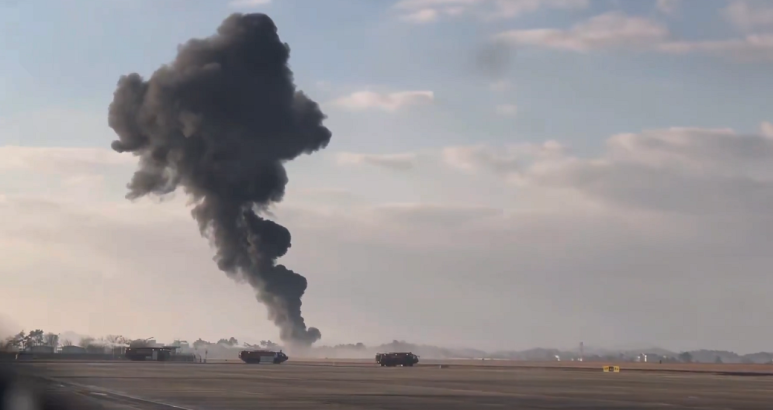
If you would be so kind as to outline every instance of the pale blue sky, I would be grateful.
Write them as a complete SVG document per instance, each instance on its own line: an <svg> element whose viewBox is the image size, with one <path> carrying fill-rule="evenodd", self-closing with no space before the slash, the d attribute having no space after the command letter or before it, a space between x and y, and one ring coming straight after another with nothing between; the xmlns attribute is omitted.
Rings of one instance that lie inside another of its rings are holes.
<svg viewBox="0 0 773 410"><path fill-rule="evenodd" d="M492 95L486 84L496 80L473 72L475 50L501 30L539 28L564 28L609 10L621 10L632 16L643 16L668 26L676 36L695 41L734 38L744 35L720 16L725 0L685 0L673 17L656 11L654 1L593 1L588 8L576 10L544 9L493 22L467 17L416 26L400 20L391 0L324 0L277 0L265 6L233 8L226 1L138 0L84 0L71 2L32 0L4 5L0 17L4 31L2 38L0 113L3 117L30 114L45 122L45 111L62 108L75 109L106 122L105 110L119 75L136 71L148 76L160 63L170 61L177 45L192 37L208 36L231 11L265 11L276 20L282 38L292 46L291 64L300 87L322 102L367 85L399 90L427 89L435 92L438 105L410 113L395 125L387 114L349 114L328 108L330 126L336 133L330 150L388 152L461 143L561 140L583 150L616 133L671 126L728 127L748 131L772 110L768 90L773 89L768 62L745 63L698 54L672 56L643 52L577 54L534 49L521 49L501 76L515 85L512 90ZM11 141L0 135L0 141L29 145L104 146L109 136L88 134L74 135L52 132L47 135L25 135L24 141ZM517 119L498 117L492 107L500 103L518 104ZM322 90L314 85L321 81L331 83L331 90Z"/></svg>
<svg viewBox="0 0 773 410"><path fill-rule="evenodd" d="M290 163L288 194L275 216L293 232L293 247L284 261L310 278L303 309L308 323L322 329L323 343L354 342L377 343L399 338L420 342L499 349L576 345L656 344L675 349L696 347L762 350L773 333L760 325L773 314L773 299L768 298L773 199L773 3L761 1L705 0L275 0L249 7L213 0L0 0L0 227L0 276L11 285L0 288L0 309L21 325L96 334L120 333L161 339L236 336L246 340L277 336L248 287L234 285L210 261L212 251L199 235L180 195L164 204L123 199L135 159L108 151L115 134L107 127L107 108L119 77L135 71L147 76L174 57L178 45L193 37L208 37L231 12L268 12L292 49L290 61L298 86L321 104L334 138L326 150ZM165 308L178 318L173 325L146 323L136 315ZM494 74L477 58L488 49L511 58ZM378 291L378 284L398 280L412 285L398 297Z"/></svg>

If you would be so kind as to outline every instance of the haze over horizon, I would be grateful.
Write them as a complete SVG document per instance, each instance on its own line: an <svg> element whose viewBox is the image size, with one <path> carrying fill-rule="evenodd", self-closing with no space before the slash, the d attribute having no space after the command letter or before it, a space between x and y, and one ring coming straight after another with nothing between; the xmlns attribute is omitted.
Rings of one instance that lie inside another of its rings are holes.
<svg viewBox="0 0 773 410"><path fill-rule="evenodd" d="M409 344L432 349L443 349L455 352L463 352L473 350L481 350L486 353L493 354L507 352L522 352L541 349L548 350L554 349L564 352L572 352L579 355L579 343L574 343L570 341L557 341L550 345L531 346L517 349L513 348L483 349L478 346L455 344L451 342L444 344L425 343L421 341L389 339L365 345L368 349L396 342ZM651 353L662 350L678 353L686 350L676 349L656 343L643 341L623 344L595 345L584 343L584 351L586 355L607 354L613 354L617 352L624 352L628 353L639 352ZM66 330L61 332L55 332L58 336L59 343L67 342L79 345L81 340L85 339L97 344L111 344L105 340L107 335L90 335ZM330 340L317 343L311 347L321 348L324 353L332 348L339 352L339 358L346 358L347 346L362 343L354 340ZM183 335L168 340L146 335L140 335L136 337L122 335L130 340L139 339L149 339L161 344L174 344L177 340L186 342L190 345L199 339L196 335ZM235 337L239 343L230 347L238 350L248 344L255 346L266 340L252 334L245 337ZM0 338L7 338L23 329L15 324L8 328L8 321L0 321ZM209 343L216 343L221 339L229 339L234 336L200 338ZM697 347L691 350L719 351L724 349L715 349L711 345ZM740 355L758 353L762 351L729 351ZM293 346L286 346L280 341L271 341L283 348L292 350ZM363 357L362 353L354 352L358 354L350 357ZM34 326L23 330L28 331L35 330Z"/></svg>
<svg viewBox="0 0 773 410"><path fill-rule="evenodd" d="M719 349L742 353L773 350L773 328L764 325L773 312L767 278L773 255L773 101L773 3L762 1L720 0L659 0L630 2L610 0L330 0L313 7L300 0L252 0L197 2L134 0L60 2L52 0L0 3L0 89L0 289L0 328L136 337L279 340L278 333L251 288L225 277L212 261L215 252L200 235L182 192L162 200L123 198L137 160L109 148L116 135L107 125L107 111L120 76L135 71L148 78L158 66L172 61L180 43L210 36L230 13L268 13L288 45L295 84L321 106L334 137L324 151L286 163L289 181L284 201L271 208L272 218L292 231L292 250L278 260L309 279L303 299L303 318L323 331L319 345L362 342L371 346L395 339L440 346L519 350L535 347L608 346L650 343L672 350Z"/></svg>

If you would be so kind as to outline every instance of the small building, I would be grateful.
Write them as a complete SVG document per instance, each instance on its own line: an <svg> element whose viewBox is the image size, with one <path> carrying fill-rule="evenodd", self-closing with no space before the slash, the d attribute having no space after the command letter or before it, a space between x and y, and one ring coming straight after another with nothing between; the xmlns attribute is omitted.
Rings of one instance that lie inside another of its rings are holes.
<svg viewBox="0 0 773 410"><path fill-rule="evenodd" d="M60 353L65 354L82 354L86 353L86 349L82 347L78 346L62 346L61 351Z"/></svg>
<svg viewBox="0 0 773 410"><path fill-rule="evenodd" d="M107 347L103 345L99 344L90 344L85 348L85 352L91 354L103 354L107 353Z"/></svg>
<svg viewBox="0 0 773 410"><path fill-rule="evenodd" d="M121 356L125 355L127 348L126 346L112 346L110 349L110 354L114 355L115 356Z"/></svg>
<svg viewBox="0 0 773 410"><path fill-rule="evenodd" d="M37 346L31 346L26 349L25 348L25 352L31 353L35 353L50 354L54 353L54 348L51 346L39 345Z"/></svg>
<svg viewBox="0 0 773 410"><path fill-rule="evenodd" d="M137 361L143 361L147 360L156 361L161 361L174 360L178 346L159 346L157 347L136 347L134 348L130 347L125 350L125 356L128 360Z"/></svg>
<svg viewBox="0 0 773 410"><path fill-rule="evenodd" d="M635 361L640 362L657 363L662 362L665 358L663 355L655 353L642 353L637 356Z"/></svg>

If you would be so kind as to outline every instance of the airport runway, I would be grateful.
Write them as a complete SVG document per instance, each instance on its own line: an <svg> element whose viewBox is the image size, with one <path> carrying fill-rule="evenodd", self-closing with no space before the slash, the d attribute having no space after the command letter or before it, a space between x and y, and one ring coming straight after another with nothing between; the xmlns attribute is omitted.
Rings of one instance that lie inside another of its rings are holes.
<svg viewBox="0 0 773 410"><path fill-rule="evenodd" d="M162 410L277 409L486 409L641 409L658 408L681 409L773 409L773 377L755 376L722 376L706 374L682 374L651 372L607 373L597 371L529 370L513 368L476 368L463 366L398 368L358 366L306 365L289 363L278 365L152 363L44 363L19 365L20 371L33 370L50 381L46 385L60 397L76 398L81 408L88 406L113 410L146 409Z"/></svg>

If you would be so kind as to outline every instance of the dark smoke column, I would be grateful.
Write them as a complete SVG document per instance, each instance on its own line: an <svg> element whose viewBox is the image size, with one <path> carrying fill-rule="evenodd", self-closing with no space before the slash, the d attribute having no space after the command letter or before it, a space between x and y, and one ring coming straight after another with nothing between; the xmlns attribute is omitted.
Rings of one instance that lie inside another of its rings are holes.
<svg viewBox="0 0 773 410"><path fill-rule="evenodd" d="M194 39L180 47L173 63L161 67L146 81L136 73L121 77L109 110L109 124L120 138L111 145L117 152L131 152L139 157L139 166L128 186L127 198L169 194L180 185L194 201L193 217L198 221L202 235L208 237L217 250L215 258L219 268L233 278L248 281L256 290L258 300L267 306L269 317L279 327L281 340L297 345L309 345L321 337L318 329L306 326L301 313L301 298L307 287L306 278L275 262L290 249L291 233L282 226L261 217L259 212L272 203L282 201L288 179L282 163L326 147L332 134L322 123L325 117L316 103L295 89L292 71L288 68L289 46L280 41L274 22L264 14L233 14L223 22L214 36L204 39Z"/></svg>

